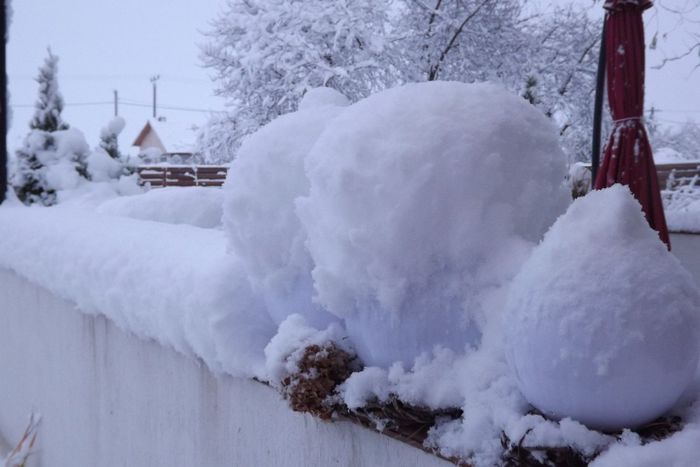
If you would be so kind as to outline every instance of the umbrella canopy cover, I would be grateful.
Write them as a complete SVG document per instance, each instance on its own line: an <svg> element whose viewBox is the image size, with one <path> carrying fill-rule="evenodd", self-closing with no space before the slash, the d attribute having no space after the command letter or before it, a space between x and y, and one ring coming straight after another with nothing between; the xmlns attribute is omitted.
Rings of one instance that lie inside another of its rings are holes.
<svg viewBox="0 0 700 467"><path fill-rule="evenodd" d="M660 239L670 247L670 242L660 194L657 175L650 145L643 121L645 57L642 12L653 3L649 0L608 0L604 6L609 12L606 16L605 45L608 99L613 121L612 131L605 148L603 160L599 168L594 185L596 189L602 189L617 183L627 185L640 203L651 227L658 231Z"/></svg>

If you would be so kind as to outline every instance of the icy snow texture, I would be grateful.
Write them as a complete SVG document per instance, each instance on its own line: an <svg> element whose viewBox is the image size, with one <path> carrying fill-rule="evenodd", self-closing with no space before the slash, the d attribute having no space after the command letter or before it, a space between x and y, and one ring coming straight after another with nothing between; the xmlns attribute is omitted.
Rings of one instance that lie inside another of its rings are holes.
<svg viewBox="0 0 700 467"><path fill-rule="evenodd" d="M173 224L185 224L205 228L216 228L221 226L223 197L223 191L215 188L187 187L189 188L168 187L152 190L140 195L119 197L106 201L97 208L98 213Z"/></svg>
<svg viewBox="0 0 700 467"><path fill-rule="evenodd" d="M304 170L305 157L327 123L343 109L336 106L322 106L281 116L246 139L232 164L225 184L224 223L229 240L229 248L242 260L254 291L264 297L270 314L277 325L292 313L301 313L308 319L310 324L320 329L325 328L334 318L312 302L311 260L304 244L306 237L295 211L294 199L308 193L309 183Z"/></svg>
<svg viewBox="0 0 700 467"><path fill-rule="evenodd" d="M554 219L565 209L568 197L563 185L565 172L564 159L554 127L543 114L520 98L495 85L435 82L409 85L378 93L353 105L330 123L307 157L307 170L311 185L309 195L297 201L299 215L308 233L307 243L314 264L313 277L319 302L335 315L344 318L350 336L365 363L386 367L396 361L411 363L416 356L438 344L458 351L479 340L479 328L493 311L494 294L516 271L532 242L537 242Z"/></svg>
<svg viewBox="0 0 700 467"><path fill-rule="evenodd" d="M570 417L592 427L612 430L640 425L662 415L674 405L694 375L700 350L700 292L689 274L658 239L657 233L649 228L639 205L625 186L614 186L609 189L594 192L576 201L553 226L525 264L511 286L504 322L509 361L524 395L537 408L556 417Z"/></svg>

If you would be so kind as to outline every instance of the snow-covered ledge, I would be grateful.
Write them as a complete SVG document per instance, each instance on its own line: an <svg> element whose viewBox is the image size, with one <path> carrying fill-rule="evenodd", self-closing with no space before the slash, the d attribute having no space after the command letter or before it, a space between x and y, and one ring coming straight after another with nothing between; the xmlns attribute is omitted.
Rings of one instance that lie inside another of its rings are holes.
<svg viewBox="0 0 700 467"><path fill-rule="evenodd" d="M450 464L415 448L350 423L328 423L291 411L277 392L255 381L215 375L196 359L122 331L106 318L82 313L71 303L5 269L0 269L0 295L3 299L0 321L0 395L0 436L8 441L19 440L32 410L41 414L37 451L31 461L34 466L74 465L97 466L124 465L135 466L306 466L310 465L367 466L442 466Z"/></svg>

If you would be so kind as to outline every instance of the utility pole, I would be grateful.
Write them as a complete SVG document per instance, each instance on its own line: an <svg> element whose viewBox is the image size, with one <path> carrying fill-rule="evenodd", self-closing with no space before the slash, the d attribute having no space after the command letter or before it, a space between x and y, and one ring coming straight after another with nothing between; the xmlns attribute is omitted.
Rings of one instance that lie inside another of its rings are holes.
<svg viewBox="0 0 700 467"><path fill-rule="evenodd" d="M153 118L156 119L157 117L157 82L160 78L160 75L155 75L150 78L151 83L152 81L153 89Z"/></svg>
<svg viewBox="0 0 700 467"><path fill-rule="evenodd" d="M113 91L114 97L114 115L115 117L118 116L118 91L116 90Z"/></svg>
<svg viewBox="0 0 700 467"><path fill-rule="evenodd" d="M7 131L8 127L7 110L7 88L6 65L6 43L7 35L6 0L0 0L0 34L2 41L0 55L0 130L0 204L5 200L7 189Z"/></svg>

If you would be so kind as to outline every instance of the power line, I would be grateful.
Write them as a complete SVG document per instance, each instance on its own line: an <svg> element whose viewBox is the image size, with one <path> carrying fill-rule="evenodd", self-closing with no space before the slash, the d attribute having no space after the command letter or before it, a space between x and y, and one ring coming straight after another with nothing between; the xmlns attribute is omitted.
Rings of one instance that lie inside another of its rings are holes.
<svg viewBox="0 0 700 467"><path fill-rule="evenodd" d="M227 111L219 110L187 107L168 105L159 105L158 108L169 110L194 112L207 113L224 113ZM113 106L115 101L97 101L95 102L86 102L64 103L64 107L95 106L101 106L106 105ZM153 104L151 104L120 99L118 102L122 105L136 107L146 107L151 108ZM13 104L12 107L17 108L30 108L35 107L35 104Z"/></svg>
<svg viewBox="0 0 700 467"><path fill-rule="evenodd" d="M98 102L86 102L68 103L64 103L64 107L69 106L89 106L108 105L112 105L112 102L106 101L100 101ZM12 104L12 107L17 108L24 108L35 107L37 104Z"/></svg>

